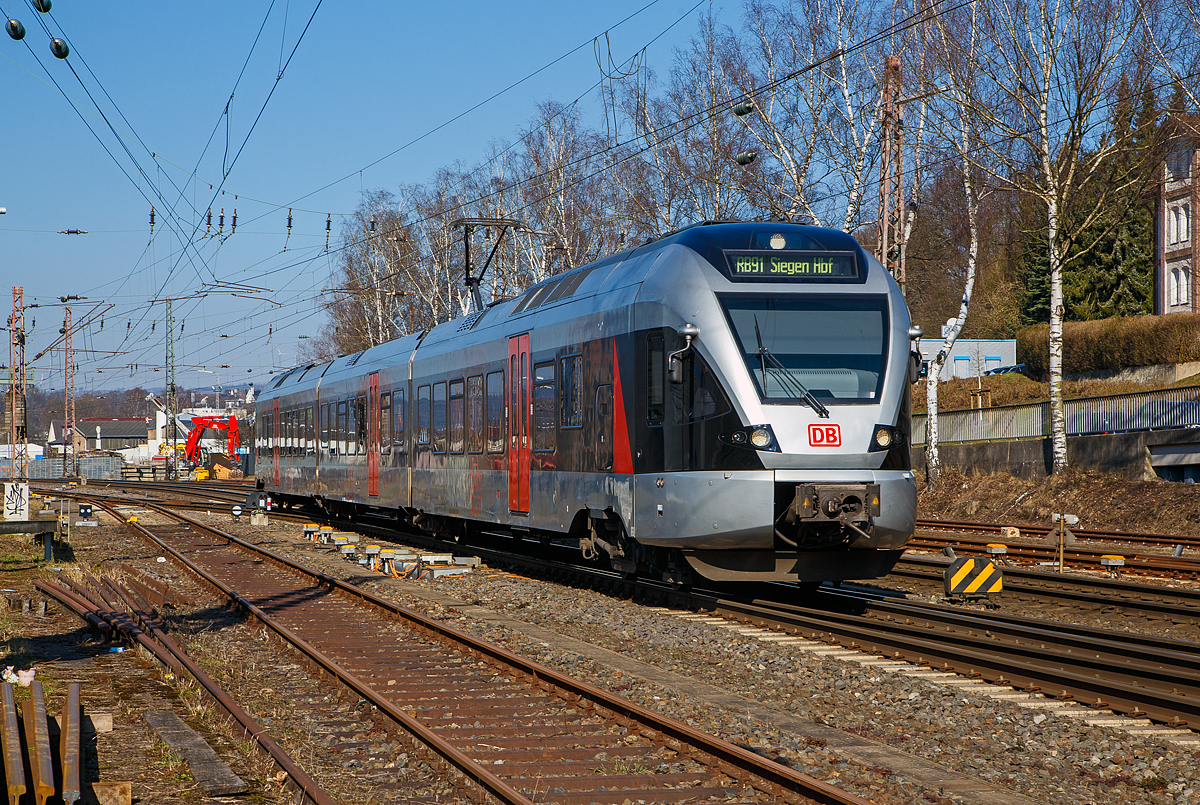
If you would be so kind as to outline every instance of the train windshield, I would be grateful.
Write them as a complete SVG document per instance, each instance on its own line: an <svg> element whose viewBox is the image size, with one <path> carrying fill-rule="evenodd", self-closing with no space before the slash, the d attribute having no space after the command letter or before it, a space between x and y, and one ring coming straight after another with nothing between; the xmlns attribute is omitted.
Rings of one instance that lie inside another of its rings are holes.
<svg viewBox="0 0 1200 805"><path fill-rule="evenodd" d="M887 300L881 296L809 296L723 296L721 301L761 398L766 403L802 403L806 400L800 389L805 389L823 403L834 404L873 402L880 398L886 361L888 323Z"/></svg>

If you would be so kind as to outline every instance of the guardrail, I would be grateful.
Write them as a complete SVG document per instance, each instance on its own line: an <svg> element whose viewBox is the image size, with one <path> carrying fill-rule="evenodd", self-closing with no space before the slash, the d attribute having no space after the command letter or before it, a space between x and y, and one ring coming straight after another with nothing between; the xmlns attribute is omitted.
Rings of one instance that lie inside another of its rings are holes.
<svg viewBox="0 0 1200 805"><path fill-rule="evenodd" d="M1064 400L1066 435L1071 436L1177 428L1200 427L1200 386L1186 387L1099 397ZM963 410L938 411L938 442L945 443L1043 438L1050 436L1050 402ZM924 445L927 414L913 414L912 419L912 443Z"/></svg>

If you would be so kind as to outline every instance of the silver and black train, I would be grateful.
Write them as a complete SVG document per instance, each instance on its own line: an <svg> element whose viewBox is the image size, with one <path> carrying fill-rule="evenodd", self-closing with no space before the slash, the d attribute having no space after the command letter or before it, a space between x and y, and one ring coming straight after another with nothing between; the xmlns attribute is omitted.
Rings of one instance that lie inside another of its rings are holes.
<svg viewBox="0 0 1200 805"><path fill-rule="evenodd" d="M584 558L678 582L692 579L820 581L878 577L890 571L913 532L917 496L909 451L911 340L917 335L898 287L879 263L843 232L789 224L703 223L546 280L524 292L454 321L325 363L297 367L273 381L257 399L256 474L258 485L286 504L312 500L334 513L384 511L431 531L465 538L480 528L577 542Z"/></svg>

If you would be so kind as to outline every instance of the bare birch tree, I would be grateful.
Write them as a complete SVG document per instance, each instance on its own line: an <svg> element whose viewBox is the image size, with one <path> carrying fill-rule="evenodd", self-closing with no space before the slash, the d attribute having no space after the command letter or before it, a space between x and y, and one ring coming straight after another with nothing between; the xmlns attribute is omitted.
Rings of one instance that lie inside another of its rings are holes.
<svg viewBox="0 0 1200 805"><path fill-rule="evenodd" d="M849 232L863 225L862 206L869 189L878 149L883 53L877 48L856 49L853 45L880 28L882 20L874 4L857 0L786 0L777 4L754 2L747 8L747 68L734 76L739 92L753 95L760 114L742 117L763 155L772 157L771 167L759 167L759 180L750 184L751 199L784 220L808 219L818 226L834 226Z"/></svg>
<svg viewBox="0 0 1200 805"><path fill-rule="evenodd" d="M1047 213L1048 273L1050 290L1049 367L1053 472L1063 472L1068 466L1062 389L1063 369L1063 271L1066 258L1083 256L1068 249L1080 233L1097 222L1113 194L1137 180L1131 171L1123 180L1111 179L1105 192L1097 194L1090 208L1073 217L1069 227L1064 226L1063 211L1079 198L1087 182L1130 143L1122 138L1106 139L1105 104L1116 97L1116 84L1137 51L1132 40L1139 26L1134 0L999 0L979 7L980 32L987 54L976 60L983 89L969 99L974 115L992 134L984 142L986 157L977 163L998 182L1005 182L1045 204Z"/></svg>
<svg viewBox="0 0 1200 805"><path fill-rule="evenodd" d="M969 101L977 89L975 65L978 57L978 2L974 2L960 15L951 15L947 18L935 17L932 28L936 33L936 47L942 67L935 75L948 83L946 94L938 103L939 108L946 110L948 138L959 162L966 204L969 236L965 259L965 279L958 315L948 327L938 352L930 359L926 380L926 401L927 405L925 454L927 487L933 489L938 485L941 469L938 434L938 394L941 371L966 322L974 289L979 248L979 196L975 179L978 140L980 132Z"/></svg>

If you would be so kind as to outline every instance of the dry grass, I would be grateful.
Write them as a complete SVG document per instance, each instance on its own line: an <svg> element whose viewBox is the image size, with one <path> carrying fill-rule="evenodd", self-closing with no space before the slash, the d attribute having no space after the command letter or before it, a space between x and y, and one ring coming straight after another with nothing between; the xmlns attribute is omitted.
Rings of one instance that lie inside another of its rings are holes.
<svg viewBox="0 0 1200 805"><path fill-rule="evenodd" d="M971 407L971 392L981 387L991 391L992 407L1047 401L1049 397L1049 384L1035 381L1015 372L978 378L953 379L940 384L938 394L938 411L967 409ZM1101 380L1063 381L1063 398L1070 399L1135 393L1159 389L1200 385L1200 376L1194 376L1169 384L1148 384L1129 381ZM926 388L923 380L912 386L914 414L926 412Z"/></svg>
<svg viewBox="0 0 1200 805"><path fill-rule="evenodd" d="M1006 473L968 473L955 468L943 469L940 483L933 492L919 485L918 518L987 522L1049 527L1052 513L1063 512L1079 515L1081 528L1178 535L1200 536L1200 486L1162 481L1130 481L1110 474L1073 470L1041 480L1022 480Z"/></svg>

